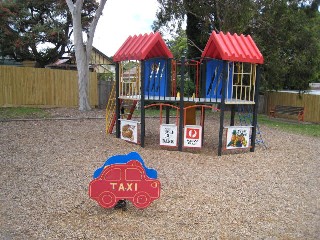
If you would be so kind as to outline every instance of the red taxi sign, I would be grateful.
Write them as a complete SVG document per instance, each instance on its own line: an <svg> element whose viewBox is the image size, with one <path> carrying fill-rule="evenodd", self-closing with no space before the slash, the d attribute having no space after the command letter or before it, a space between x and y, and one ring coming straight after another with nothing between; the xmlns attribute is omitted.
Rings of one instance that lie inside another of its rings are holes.
<svg viewBox="0 0 320 240"><path fill-rule="evenodd" d="M152 202L160 197L160 182L156 179L150 178L145 174L145 169L139 161L135 160L131 160L124 164L113 164L105 167L99 176L91 181L89 187L89 197L96 200L101 207L106 208L111 208L115 206L119 200L130 200L136 208L147 208Z"/></svg>

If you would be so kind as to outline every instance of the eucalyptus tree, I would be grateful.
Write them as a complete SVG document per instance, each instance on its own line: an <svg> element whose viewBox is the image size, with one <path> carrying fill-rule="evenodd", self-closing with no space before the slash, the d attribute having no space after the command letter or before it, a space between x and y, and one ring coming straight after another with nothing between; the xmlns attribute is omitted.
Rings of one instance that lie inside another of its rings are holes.
<svg viewBox="0 0 320 240"><path fill-rule="evenodd" d="M72 41L70 40L72 33L72 19L68 11L67 3L63 0L22 0L10 1L0 1L0 51L2 56L9 56L18 61L28 60L32 60L36 61L39 68L55 61L66 53L72 52ZM88 23L92 17L96 8L96 4L94 0L86 1L82 16L84 29L88 28Z"/></svg>
<svg viewBox="0 0 320 240"><path fill-rule="evenodd" d="M186 32L188 44L188 51L187 56L190 58L199 57L206 44L209 37L213 30L219 31L242 32L247 32L250 26L250 22L252 18L253 3L249 0L225 0L221 1L215 0L201 0L197 1L189 0L158 0L160 6L156 15L157 19L153 22L153 29L164 32L166 31L170 33L177 31L186 23Z"/></svg>
<svg viewBox="0 0 320 240"><path fill-rule="evenodd" d="M83 22L82 19L83 10L85 5L84 0L66 0L68 7L72 17L74 40L75 52L78 74L79 100L79 110L83 111L90 110L90 107L88 99L89 68L89 64L91 55L93 40L97 24L104 8L105 4L108 0L101 0L91 20L87 22ZM84 32L83 29L84 24L88 24L88 27ZM87 37L85 43L83 35L85 31Z"/></svg>
<svg viewBox="0 0 320 240"><path fill-rule="evenodd" d="M257 8L253 30L254 37L260 47L265 59L262 87L266 90L271 89L292 89L301 91L308 89L310 82L316 79L320 71L320 16L317 1L301 1L295 0L289 1L281 0L277 1L267 0L257 1Z"/></svg>
<svg viewBox="0 0 320 240"><path fill-rule="evenodd" d="M57 1L48 0L40 1L32 1L26 0L18 1L2 1L0 4L0 46L2 55L9 56L17 60L35 60L40 67L41 67L55 60L63 55L70 44L69 37L71 33L69 28L71 18L67 15L66 6Z"/></svg>
<svg viewBox="0 0 320 240"><path fill-rule="evenodd" d="M172 33L173 38L166 41L166 43L171 51L175 59L181 59L182 56L185 56L188 44L187 41L186 31L182 29L179 29L176 34L174 33Z"/></svg>
<svg viewBox="0 0 320 240"><path fill-rule="evenodd" d="M320 41L319 0L281 0L277 1L271 0L201 0L197 1L187 0L158 0L160 6L156 16L157 18L153 25L154 30L174 32L186 23L186 32L188 44L188 57L197 57L203 49L210 35L213 30L234 33L240 33L252 35L256 42L265 59L264 70L262 85L262 90L288 88L302 90L307 89L309 82L319 77Z"/></svg>

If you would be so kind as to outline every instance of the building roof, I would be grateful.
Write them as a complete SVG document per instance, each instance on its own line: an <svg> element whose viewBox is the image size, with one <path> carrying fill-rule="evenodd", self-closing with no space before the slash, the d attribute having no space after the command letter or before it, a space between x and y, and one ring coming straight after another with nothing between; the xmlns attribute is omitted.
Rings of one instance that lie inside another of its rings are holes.
<svg viewBox="0 0 320 240"><path fill-rule="evenodd" d="M97 47L92 46L92 50L97 53L101 55L102 57L106 58L106 61L107 59L110 63L114 63L112 58L109 57L96 48Z"/></svg>
<svg viewBox="0 0 320 240"><path fill-rule="evenodd" d="M169 58L174 58L171 52L165 43L161 36L159 32L154 33L149 34L129 36L123 44L118 50L113 57L113 60L116 62L128 60L144 60L152 58L160 57Z"/></svg>
<svg viewBox="0 0 320 240"><path fill-rule="evenodd" d="M252 63L263 64L264 59L261 53L253 40L250 35L244 36L242 33L240 36L236 34L231 35L229 32L225 34L222 32L217 33L214 31L211 35L202 54L202 57L208 57L217 59L224 60L239 62L247 62Z"/></svg>
<svg viewBox="0 0 320 240"><path fill-rule="evenodd" d="M77 70L77 65L75 64L70 64L71 58L67 57L67 58L58 59L58 60L51 64L46 65L45 68L54 69L71 70ZM92 64L89 64L89 70L92 71L93 71L94 67L93 68Z"/></svg>

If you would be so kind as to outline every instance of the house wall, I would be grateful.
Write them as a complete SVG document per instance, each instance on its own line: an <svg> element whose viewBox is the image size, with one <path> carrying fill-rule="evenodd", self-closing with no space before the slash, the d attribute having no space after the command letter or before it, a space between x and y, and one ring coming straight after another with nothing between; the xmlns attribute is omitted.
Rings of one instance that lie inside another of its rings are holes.
<svg viewBox="0 0 320 240"><path fill-rule="evenodd" d="M89 62L93 65L97 65L95 67L95 71L98 73L104 73L115 72L115 68L112 62L107 58L103 56L97 52L93 50L91 54L91 62ZM106 67L107 66L101 66L104 65L109 65L108 68L107 70Z"/></svg>
<svg viewBox="0 0 320 240"><path fill-rule="evenodd" d="M62 70L39 68L4 66L0 66L0 106L4 107L15 106L43 106L66 107L73 107L78 106L78 80L77 71ZM92 107L98 106L98 93L97 74L94 72L90 72L89 91L89 102Z"/></svg>

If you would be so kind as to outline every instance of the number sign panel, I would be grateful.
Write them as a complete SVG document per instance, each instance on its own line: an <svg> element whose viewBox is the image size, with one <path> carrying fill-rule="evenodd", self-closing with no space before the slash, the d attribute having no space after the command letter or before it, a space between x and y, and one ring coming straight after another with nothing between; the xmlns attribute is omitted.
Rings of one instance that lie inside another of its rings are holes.
<svg viewBox="0 0 320 240"><path fill-rule="evenodd" d="M184 129L184 147L201 148L202 146L202 127L198 125L186 125Z"/></svg>
<svg viewBox="0 0 320 240"><path fill-rule="evenodd" d="M165 146L170 146L174 147L177 146L177 125L173 124L161 124L160 127L160 145Z"/></svg>

